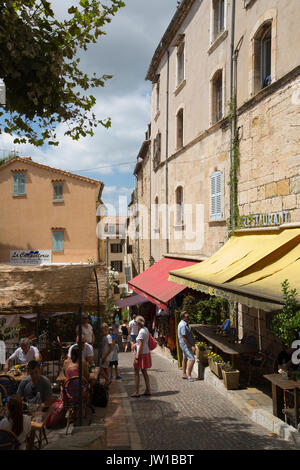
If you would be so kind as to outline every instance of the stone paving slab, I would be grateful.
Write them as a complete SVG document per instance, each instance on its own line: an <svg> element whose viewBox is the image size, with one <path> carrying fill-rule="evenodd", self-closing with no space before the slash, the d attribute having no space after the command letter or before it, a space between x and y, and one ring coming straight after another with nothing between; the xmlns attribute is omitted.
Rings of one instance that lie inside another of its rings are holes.
<svg viewBox="0 0 300 470"><path fill-rule="evenodd" d="M126 417L125 424L119 421L118 431L124 436L122 426L126 426L129 437L130 447L134 442L134 435L140 439L140 448L147 450L256 450L260 449L275 450L293 450L299 448L293 444L283 440L252 420L225 396L218 392L217 388L203 381L196 381L192 383L182 380L180 371L164 357L156 353L152 353L152 368L149 373L152 390L152 397L129 398L134 389L133 354L129 353L119 353L120 374L123 378L122 383L115 383L110 387L119 387L119 393L125 391L128 397L119 398L119 406L127 407L127 416L130 416L130 408L132 413L133 422L129 430ZM144 389L144 383L141 376L141 393ZM250 389L249 397L258 393Z"/></svg>

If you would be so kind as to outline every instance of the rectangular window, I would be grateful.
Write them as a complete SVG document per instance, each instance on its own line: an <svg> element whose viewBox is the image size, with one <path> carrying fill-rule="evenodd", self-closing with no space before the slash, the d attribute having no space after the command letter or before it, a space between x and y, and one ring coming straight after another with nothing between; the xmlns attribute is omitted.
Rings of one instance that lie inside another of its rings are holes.
<svg viewBox="0 0 300 470"><path fill-rule="evenodd" d="M159 164L161 160L161 134L162 133L158 132L155 139L153 141L153 162L154 170Z"/></svg>
<svg viewBox="0 0 300 470"><path fill-rule="evenodd" d="M158 112L160 108L160 82L158 81L156 85L156 112Z"/></svg>
<svg viewBox="0 0 300 470"><path fill-rule="evenodd" d="M180 109L177 114L176 119L177 126L176 145L177 149L181 148L183 145L183 109Z"/></svg>
<svg viewBox="0 0 300 470"><path fill-rule="evenodd" d="M185 66L184 61L185 63L185 47L184 43L182 43L178 46L177 51L177 85L178 85L184 80Z"/></svg>
<svg viewBox="0 0 300 470"><path fill-rule="evenodd" d="M226 13L225 9L226 7L225 0L212 0L212 32L211 39L212 41L216 40L219 35L225 30L225 17Z"/></svg>
<svg viewBox="0 0 300 470"><path fill-rule="evenodd" d="M26 174L24 173L14 173L13 176L13 196L26 195Z"/></svg>
<svg viewBox="0 0 300 470"><path fill-rule="evenodd" d="M132 249L132 245L127 245L127 254L132 254L133 253Z"/></svg>
<svg viewBox="0 0 300 470"><path fill-rule="evenodd" d="M61 183L54 183L53 186L53 200L56 201L63 201L63 184Z"/></svg>
<svg viewBox="0 0 300 470"><path fill-rule="evenodd" d="M210 191L211 195L210 214L210 219L213 221L217 220L221 220L223 216L222 211L222 171L217 171L210 176Z"/></svg>
<svg viewBox="0 0 300 470"><path fill-rule="evenodd" d="M120 293L119 290L119 281L115 280L114 283L114 294L118 294Z"/></svg>
<svg viewBox="0 0 300 470"><path fill-rule="evenodd" d="M114 271L121 272L122 272L123 269L122 268L123 265L122 261L111 261L111 267Z"/></svg>
<svg viewBox="0 0 300 470"><path fill-rule="evenodd" d="M122 253L122 245L120 244L113 244L109 245L111 246L111 253Z"/></svg>
<svg viewBox="0 0 300 470"><path fill-rule="evenodd" d="M52 234L53 248L52 248L54 252L60 252L64 251L64 231L53 231Z"/></svg>

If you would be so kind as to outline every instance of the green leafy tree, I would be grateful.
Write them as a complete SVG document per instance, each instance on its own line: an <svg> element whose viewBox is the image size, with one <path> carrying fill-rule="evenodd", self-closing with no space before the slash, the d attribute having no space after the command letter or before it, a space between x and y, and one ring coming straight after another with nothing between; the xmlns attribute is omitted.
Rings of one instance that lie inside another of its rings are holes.
<svg viewBox="0 0 300 470"><path fill-rule="evenodd" d="M98 0L74 0L75 5L68 8L66 18L61 20L56 17L51 7L51 2L46 0L0 0L0 78L4 80L6 88L6 105L0 108L3 124L0 131L16 136L14 143L29 143L40 147L46 142L50 145L58 145L55 129L60 122L68 125L65 135L77 140L81 137L94 134L94 128L100 124L108 128L111 124L110 118L99 121L91 111L96 101L94 96L88 94L88 89L102 87L111 76L105 74L98 77L95 73L90 77L79 68L80 60L77 53L87 50L89 44L96 43L99 37L106 32L102 29L125 3L119 0L107 0L108 5Z"/></svg>
<svg viewBox="0 0 300 470"><path fill-rule="evenodd" d="M112 319L117 311L118 311L118 309L115 305L114 294L114 288L118 286L116 279L118 275L118 273L112 270L108 269L107 270L107 279L106 288L107 292L106 299L106 303L103 321L107 323L111 323Z"/></svg>
<svg viewBox="0 0 300 470"><path fill-rule="evenodd" d="M4 318L0 318L0 339L1 341L5 341L16 338L18 335L21 328L21 325L14 326L10 327L6 326L6 319Z"/></svg>
<svg viewBox="0 0 300 470"><path fill-rule="evenodd" d="M290 289L288 280L285 280L281 285L283 290L284 304L282 311L274 315L271 325L271 329L277 337L281 339L286 346L291 346L292 342L297 338L297 335L300 330L300 312L298 304L297 306L296 293L297 293L296 289Z"/></svg>

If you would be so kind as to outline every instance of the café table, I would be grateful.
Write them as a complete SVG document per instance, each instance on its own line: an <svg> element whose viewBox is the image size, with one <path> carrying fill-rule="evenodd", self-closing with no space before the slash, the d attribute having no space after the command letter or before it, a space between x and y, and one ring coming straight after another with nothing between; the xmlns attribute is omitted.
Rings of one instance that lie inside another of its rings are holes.
<svg viewBox="0 0 300 470"><path fill-rule="evenodd" d="M240 369L239 368L240 355L245 355L254 356L258 351L257 346L250 344L233 343L231 337L227 335L223 335L222 333L217 333L218 328L217 325L190 325L191 329L193 330L205 339L209 343L226 355L230 356L232 366L236 369Z"/></svg>
<svg viewBox="0 0 300 470"><path fill-rule="evenodd" d="M41 449L43 441L45 441L47 445L48 441L45 428L47 419L49 416L51 411L51 407L45 412L33 412L31 418L31 432L27 442L27 450L32 450L36 444L38 449Z"/></svg>
<svg viewBox="0 0 300 470"><path fill-rule="evenodd" d="M294 399L293 416L297 424L299 420L299 412L300 402L299 398L300 382L285 378L284 378L279 374L268 374L263 376L272 384L272 393L273 411L273 415L283 420L284 420L284 415L283 411L284 407L284 391L288 390L292 391Z"/></svg>
<svg viewBox="0 0 300 470"><path fill-rule="evenodd" d="M0 376L3 375L8 375L12 377L15 381L19 383L20 382L24 379L28 377L28 373L26 372L21 372L20 375L14 375L16 374L12 371L7 371L9 372L0 372Z"/></svg>

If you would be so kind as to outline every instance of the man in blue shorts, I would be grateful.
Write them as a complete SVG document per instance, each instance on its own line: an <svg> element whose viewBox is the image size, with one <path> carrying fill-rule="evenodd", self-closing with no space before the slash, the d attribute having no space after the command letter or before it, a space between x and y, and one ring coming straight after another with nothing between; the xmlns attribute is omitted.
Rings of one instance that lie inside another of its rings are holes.
<svg viewBox="0 0 300 470"><path fill-rule="evenodd" d="M183 370L182 377L183 379L187 379L189 382L193 382L194 380L191 376L193 368L195 361L194 352L195 354L195 343L191 331L190 327L188 326L189 316L187 312L183 311L180 316L181 321L178 325L178 336L179 344L183 354L182 369Z"/></svg>

